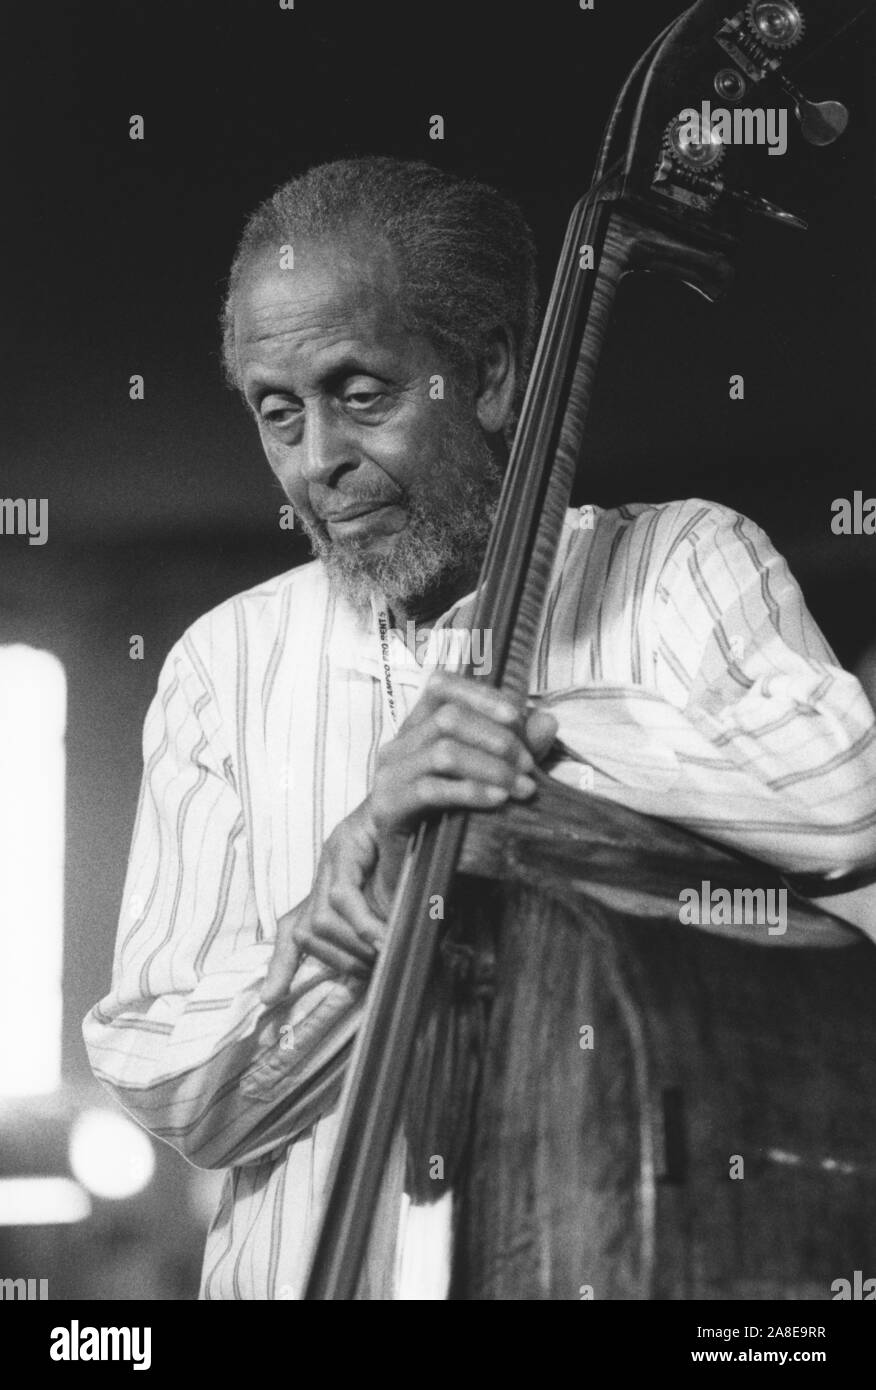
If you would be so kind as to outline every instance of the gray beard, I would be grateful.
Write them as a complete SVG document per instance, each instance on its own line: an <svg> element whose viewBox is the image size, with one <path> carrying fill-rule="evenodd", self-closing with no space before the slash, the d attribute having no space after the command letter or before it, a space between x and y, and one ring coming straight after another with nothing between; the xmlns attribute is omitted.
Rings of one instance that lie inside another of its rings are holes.
<svg viewBox="0 0 876 1390"><path fill-rule="evenodd" d="M504 475L480 432L466 431L464 439L459 428L449 431L434 482L426 481L422 489L404 499L409 522L388 554L371 553L356 541L333 542L324 524L295 516L311 543L315 555L326 567L331 587L361 615L368 613L371 593L381 591L390 607L428 606L431 599L452 591L457 581L472 570L473 563L479 564L485 552Z"/></svg>

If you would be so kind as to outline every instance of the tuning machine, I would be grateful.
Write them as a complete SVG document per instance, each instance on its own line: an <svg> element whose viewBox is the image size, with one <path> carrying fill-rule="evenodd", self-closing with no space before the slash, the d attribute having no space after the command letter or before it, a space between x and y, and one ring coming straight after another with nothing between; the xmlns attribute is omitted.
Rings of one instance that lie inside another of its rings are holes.
<svg viewBox="0 0 876 1390"><path fill-rule="evenodd" d="M756 84L780 68L785 54L799 43L805 32L805 19L798 5L791 0L750 0L749 4L730 18L724 20L715 36L717 44L729 55L748 82Z"/></svg>
<svg viewBox="0 0 876 1390"><path fill-rule="evenodd" d="M664 196L703 212L710 212L722 198L728 198L750 211L786 226L805 231L808 224L801 218L767 199L727 184L718 172L725 156L726 148L708 122L689 109L690 114L682 113L671 121L664 132L661 156L654 178L654 187Z"/></svg>
<svg viewBox="0 0 876 1390"><path fill-rule="evenodd" d="M725 158L725 146L710 123L692 109L689 117L683 113L672 120L666 128L663 139L663 150L677 167L699 173L714 172Z"/></svg>
<svg viewBox="0 0 876 1390"><path fill-rule="evenodd" d="M781 70L787 54L799 44L806 32L806 20L802 8L793 0L749 0L747 6L723 22L716 36L716 42L732 59L736 66L722 68L715 76L714 85L717 92L730 102L738 102L744 94L747 83L757 84L774 75L783 91L793 101L794 113L806 142L816 146L828 146L842 135L848 124L849 112L841 102L830 100L815 102L809 100Z"/></svg>
<svg viewBox="0 0 876 1390"><path fill-rule="evenodd" d="M805 34L806 22L800 8L790 0L750 0L746 15L748 26L756 41L769 50L787 50L797 45Z"/></svg>

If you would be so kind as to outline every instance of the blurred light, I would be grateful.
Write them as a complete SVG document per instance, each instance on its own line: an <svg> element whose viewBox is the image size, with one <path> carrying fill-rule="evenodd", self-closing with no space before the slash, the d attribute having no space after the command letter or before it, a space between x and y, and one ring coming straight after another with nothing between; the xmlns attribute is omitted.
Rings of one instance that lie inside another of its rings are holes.
<svg viewBox="0 0 876 1390"><path fill-rule="evenodd" d="M91 1202L88 1195L79 1184L68 1178L52 1177L21 1177L0 1180L0 1226L21 1226L67 1224L87 1219L91 1213Z"/></svg>
<svg viewBox="0 0 876 1390"><path fill-rule="evenodd" d="M14 1096L49 1093L61 1082L61 983L63 932L64 809L66 682L63 666L53 654L23 645L0 646L0 1095Z"/></svg>
<svg viewBox="0 0 876 1390"><path fill-rule="evenodd" d="M70 1166L76 1178L94 1195L108 1199L128 1198L143 1190L151 1180L155 1169L155 1159L152 1145L146 1134L125 1115L102 1109L93 1108L84 1111L75 1121L71 1132L69 1150Z"/></svg>

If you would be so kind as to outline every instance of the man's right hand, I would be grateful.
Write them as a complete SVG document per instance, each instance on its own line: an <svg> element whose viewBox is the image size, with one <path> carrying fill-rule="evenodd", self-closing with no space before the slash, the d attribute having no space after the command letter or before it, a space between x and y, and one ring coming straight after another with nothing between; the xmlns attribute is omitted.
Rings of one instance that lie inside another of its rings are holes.
<svg viewBox="0 0 876 1390"><path fill-rule="evenodd" d="M436 671L426 680L421 695L395 738L381 748L377 757L374 785L368 798L381 849L370 889L376 903L391 901L409 835L426 815L452 810L496 810L510 800L526 801L536 792L535 769L553 744L557 730L557 718L546 712L530 712L520 733L516 706L499 691L453 673Z"/></svg>
<svg viewBox="0 0 876 1390"><path fill-rule="evenodd" d="M509 799L526 800L536 791L532 772L553 741L558 723L549 713L530 713L522 739L516 730L516 710L499 692L446 673L434 673L426 683L420 699L397 734L378 754L374 785L367 799L332 832L325 844L310 896L280 920L278 940L261 996L267 1004L281 1001L304 954L311 955L341 974L368 977L383 938L385 923L409 834L425 814L452 809L496 809Z"/></svg>

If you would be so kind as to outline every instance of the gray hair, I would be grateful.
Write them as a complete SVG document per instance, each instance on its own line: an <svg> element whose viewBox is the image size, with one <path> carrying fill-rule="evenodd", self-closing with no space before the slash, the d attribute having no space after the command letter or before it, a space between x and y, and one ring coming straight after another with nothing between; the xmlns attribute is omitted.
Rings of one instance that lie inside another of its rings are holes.
<svg viewBox="0 0 876 1390"><path fill-rule="evenodd" d="M538 319L536 255L533 236L518 206L488 185L454 176L429 164L384 157L341 160L317 166L287 182L255 209L246 224L230 272L222 317L224 366L229 384L238 387L232 306L243 268L253 254L267 244L293 244L296 238L342 234L357 225L385 238L394 253L401 280L401 310L407 327L429 339L456 366L471 371L491 332L502 324L512 332L517 356L519 405L535 342Z"/></svg>

